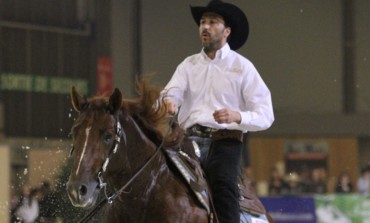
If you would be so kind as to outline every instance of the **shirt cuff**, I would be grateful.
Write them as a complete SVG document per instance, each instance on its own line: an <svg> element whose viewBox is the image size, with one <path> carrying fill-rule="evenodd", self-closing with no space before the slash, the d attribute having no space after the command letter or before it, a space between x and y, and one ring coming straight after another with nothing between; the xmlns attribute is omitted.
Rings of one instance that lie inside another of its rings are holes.
<svg viewBox="0 0 370 223"><path fill-rule="evenodd" d="M240 112L241 119L240 124L239 124L242 129L247 129L247 127L251 120L252 119L251 114L250 112Z"/></svg>

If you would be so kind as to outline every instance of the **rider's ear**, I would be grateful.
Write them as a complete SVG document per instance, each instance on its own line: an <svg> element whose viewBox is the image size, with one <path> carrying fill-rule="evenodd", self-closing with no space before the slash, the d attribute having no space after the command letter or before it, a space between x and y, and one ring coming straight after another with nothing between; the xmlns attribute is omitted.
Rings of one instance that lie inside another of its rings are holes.
<svg viewBox="0 0 370 223"><path fill-rule="evenodd" d="M122 94L116 87L113 92L109 99L109 109L111 113L112 114L113 114L121 108L122 102Z"/></svg>
<svg viewBox="0 0 370 223"><path fill-rule="evenodd" d="M73 85L71 92L70 97L71 95L71 101L72 105L75 110L75 111L79 112L85 108L88 103L86 98L81 96L77 91L75 87Z"/></svg>

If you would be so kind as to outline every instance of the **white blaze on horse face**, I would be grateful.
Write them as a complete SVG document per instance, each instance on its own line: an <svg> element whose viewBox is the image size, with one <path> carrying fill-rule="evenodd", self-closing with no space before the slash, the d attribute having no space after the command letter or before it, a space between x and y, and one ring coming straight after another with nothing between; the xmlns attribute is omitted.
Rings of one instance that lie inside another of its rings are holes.
<svg viewBox="0 0 370 223"><path fill-rule="evenodd" d="M78 167L75 174L77 175L79 171L82 159L83 159L84 155L86 149L89 136L89 134L91 127L89 127L85 129L86 137L82 153L80 157L80 158L79 162Z"/></svg>

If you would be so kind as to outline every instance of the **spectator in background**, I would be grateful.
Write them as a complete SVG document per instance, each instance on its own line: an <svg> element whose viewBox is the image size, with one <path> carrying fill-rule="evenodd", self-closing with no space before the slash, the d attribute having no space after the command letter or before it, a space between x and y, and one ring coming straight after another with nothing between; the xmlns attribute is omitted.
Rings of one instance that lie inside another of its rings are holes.
<svg viewBox="0 0 370 223"><path fill-rule="evenodd" d="M38 202L36 197L37 191L36 189L31 189L30 185L27 183L23 185L22 190L22 196L19 203L16 207L14 211L15 215L20 221L17 222L30 223L34 223L38 216L39 212L39 207Z"/></svg>
<svg viewBox="0 0 370 223"><path fill-rule="evenodd" d="M311 179L311 173L309 167L305 166L303 166L303 167L299 174L300 178L300 182L301 192L304 193L308 193L310 189Z"/></svg>
<svg viewBox="0 0 370 223"><path fill-rule="evenodd" d="M367 197L370 195L370 165L366 165L368 166L363 167L361 171L361 174L357 181L357 191L364 196Z"/></svg>
<svg viewBox="0 0 370 223"><path fill-rule="evenodd" d="M269 183L268 187L269 195L279 195L283 193L286 193L288 189L288 185L287 184L280 173L278 169L279 168L274 167L271 171L270 180L269 178Z"/></svg>
<svg viewBox="0 0 370 223"><path fill-rule="evenodd" d="M287 195L298 195L302 193L302 186L301 184L299 175L295 172L291 172L293 173L289 173L289 174L286 178L287 183L288 187L286 192L284 193Z"/></svg>
<svg viewBox="0 0 370 223"><path fill-rule="evenodd" d="M251 166L246 166L244 169L244 174L242 178L243 183L247 188L248 184L249 186L248 188L252 189L254 193L255 192L256 194L256 180L255 182L253 171Z"/></svg>
<svg viewBox="0 0 370 223"><path fill-rule="evenodd" d="M351 193L353 190L353 186L351 182L349 174L345 172L344 172L339 175L338 181L335 188L335 192L338 193Z"/></svg>
<svg viewBox="0 0 370 223"><path fill-rule="evenodd" d="M311 182L309 188L309 193L313 193L322 194L327 192L326 173L325 169L321 168L316 168L312 170L311 177Z"/></svg>

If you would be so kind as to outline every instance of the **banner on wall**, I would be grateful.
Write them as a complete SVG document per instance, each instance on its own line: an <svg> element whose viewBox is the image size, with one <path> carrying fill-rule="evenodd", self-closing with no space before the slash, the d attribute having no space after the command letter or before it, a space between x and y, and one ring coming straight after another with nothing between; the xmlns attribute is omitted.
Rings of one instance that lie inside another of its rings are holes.
<svg viewBox="0 0 370 223"><path fill-rule="evenodd" d="M48 75L38 75L22 73L0 73L0 91L15 92L26 92L39 93L62 94L69 94L72 86L74 86L78 89L80 93L84 94L88 93L88 80L83 78L73 78L56 76Z"/></svg>
<svg viewBox="0 0 370 223"><path fill-rule="evenodd" d="M287 196L271 197L262 197L260 198L266 209L277 223L370 223L370 198L365 198L359 194L332 194L328 195L318 195L310 197L304 197L300 196L294 197Z"/></svg>
<svg viewBox="0 0 370 223"><path fill-rule="evenodd" d="M104 96L108 96L111 94L112 88L112 65L111 58L109 57L99 57L97 60L97 93L100 95Z"/></svg>
<svg viewBox="0 0 370 223"><path fill-rule="evenodd" d="M320 223L370 223L370 199L365 198L360 195L354 194L344 195L340 195L322 195L315 198L317 222Z"/></svg>
<svg viewBox="0 0 370 223"><path fill-rule="evenodd" d="M314 197L293 197L283 196L281 197L261 197L261 200L265 207L268 211L274 220L278 223L316 223L315 206Z"/></svg>

